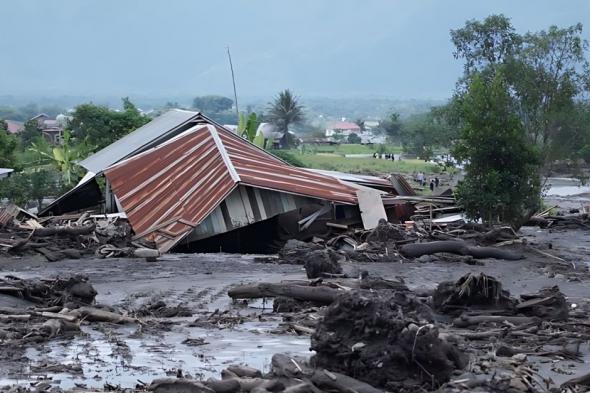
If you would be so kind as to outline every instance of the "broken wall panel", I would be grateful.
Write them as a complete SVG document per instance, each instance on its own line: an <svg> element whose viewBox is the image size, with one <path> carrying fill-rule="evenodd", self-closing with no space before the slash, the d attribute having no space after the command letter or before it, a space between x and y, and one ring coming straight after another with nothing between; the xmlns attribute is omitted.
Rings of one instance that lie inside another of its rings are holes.
<svg viewBox="0 0 590 393"><path fill-rule="evenodd" d="M316 209L322 206L319 200L295 195L260 189L254 189L250 187L241 185L229 194L226 199L183 240L182 245L227 232L275 217L281 214L295 210L299 208L315 206ZM263 212L258 219L248 213L255 211Z"/></svg>

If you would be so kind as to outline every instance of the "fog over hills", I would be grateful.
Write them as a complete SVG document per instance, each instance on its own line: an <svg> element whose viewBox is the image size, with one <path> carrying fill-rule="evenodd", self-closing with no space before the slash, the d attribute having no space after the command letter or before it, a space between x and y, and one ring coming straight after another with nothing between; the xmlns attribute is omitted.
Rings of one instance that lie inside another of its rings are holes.
<svg viewBox="0 0 590 393"><path fill-rule="evenodd" d="M584 37L590 37L590 2L581 0L563 2L542 0L510 1L483 1L307 0L237 0L233 1L157 0L2 0L0 8L3 17L0 26L0 96L25 101L31 97L51 97L66 96L109 102L119 96L132 96L143 102L169 99L186 100L196 95L211 94L232 95L232 90L226 48L231 48L236 73L238 92L246 101L266 100L281 89L290 88L303 97L425 99L439 100L448 97L461 70L461 64L453 58L448 30L462 26L467 19L484 17L492 13L505 13L520 31L545 29L552 24L563 26L581 22L586 26Z"/></svg>

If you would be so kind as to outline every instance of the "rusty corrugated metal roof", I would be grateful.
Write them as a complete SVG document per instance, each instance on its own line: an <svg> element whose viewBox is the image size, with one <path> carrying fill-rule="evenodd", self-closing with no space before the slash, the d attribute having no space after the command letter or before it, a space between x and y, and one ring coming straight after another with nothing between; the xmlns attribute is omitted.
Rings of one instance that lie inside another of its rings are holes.
<svg viewBox="0 0 590 393"><path fill-rule="evenodd" d="M0 227L2 227L13 221L16 217L19 214L20 210L16 205L10 204L6 206L0 206Z"/></svg>
<svg viewBox="0 0 590 393"><path fill-rule="evenodd" d="M161 252L166 252L210 214L238 184L242 184L348 204L356 203L356 190L334 178L291 166L227 130L212 124L196 125L182 134L154 148L123 161L107 169L104 173L126 214L137 236L153 238Z"/></svg>
<svg viewBox="0 0 590 393"><path fill-rule="evenodd" d="M223 129L217 128L218 132L230 159L242 183L257 187L270 189L348 204L353 204L357 203L355 189L342 183L333 177L323 175L301 168L297 168L287 164L265 151L247 142L242 138Z"/></svg>

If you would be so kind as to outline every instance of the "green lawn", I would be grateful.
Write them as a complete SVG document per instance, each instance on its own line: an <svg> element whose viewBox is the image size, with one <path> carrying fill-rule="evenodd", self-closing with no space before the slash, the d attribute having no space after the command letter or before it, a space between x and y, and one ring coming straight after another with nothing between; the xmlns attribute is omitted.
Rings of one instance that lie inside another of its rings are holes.
<svg viewBox="0 0 590 393"><path fill-rule="evenodd" d="M368 174L401 173L411 173L415 171L422 171L426 173L436 173L440 170L438 166L434 164L426 163L421 160L410 159L399 161L369 158L349 158L333 153L321 153L315 154L307 153L301 154L295 151L290 151L288 154L294 158L306 167L318 169L329 170L351 173Z"/></svg>
<svg viewBox="0 0 590 393"><path fill-rule="evenodd" d="M383 146L382 151L389 153L401 153L403 147L389 144L380 145L343 144L337 145L321 145L305 144L302 148L304 152L319 153L332 153L340 155L351 154L372 154L379 150L381 145Z"/></svg>

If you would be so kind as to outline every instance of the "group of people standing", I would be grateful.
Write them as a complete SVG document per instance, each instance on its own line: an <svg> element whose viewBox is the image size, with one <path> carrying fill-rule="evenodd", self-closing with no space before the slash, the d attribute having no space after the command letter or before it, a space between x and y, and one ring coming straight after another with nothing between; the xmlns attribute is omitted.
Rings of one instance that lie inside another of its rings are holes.
<svg viewBox="0 0 590 393"><path fill-rule="evenodd" d="M437 189L440 183L440 179L436 176L427 180L425 175L424 173L420 171L420 172L416 173L414 177L414 180L419 183L422 187L426 186L427 181L428 182L431 193L436 187Z"/></svg>
<svg viewBox="0 0 590 393"><path fill-rule="evenodd" d="M373 154L373 158L376 158L390 160L395 161L395 157L393 153L379 153L376 152Z"/></svg>

